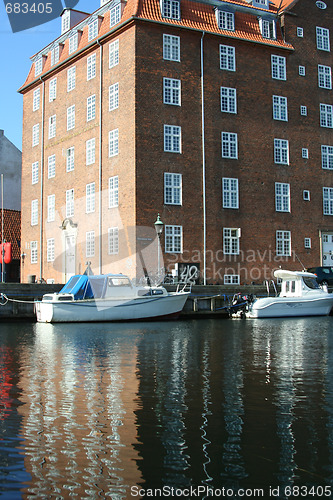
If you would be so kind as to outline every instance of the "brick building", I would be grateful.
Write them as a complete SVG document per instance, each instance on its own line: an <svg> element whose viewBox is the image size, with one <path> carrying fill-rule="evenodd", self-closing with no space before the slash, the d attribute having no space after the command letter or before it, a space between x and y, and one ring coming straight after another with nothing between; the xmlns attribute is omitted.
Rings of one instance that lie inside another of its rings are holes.
<svg viewBox="0 0 333 500"><path fill-rule="evenodd" d="M32 68L20 91L24 97L22 193L22 248L27 254L22 280L31 274L61 282L74 273L83 272L89 264L94 272L121 272L140 276L143 267L157 271L157 250L154 223L158 212L165 225L161 240L164 264L171 271L177 263L191 263L200 265L202 281L209 283L260 282L271 276L271 271L279 266L292 269L333 263L333 112L330 34L333 18L333 4L312 0L134 0L105 2L91 15L67 9L62 13L62 35L32 57Z"/></svg>

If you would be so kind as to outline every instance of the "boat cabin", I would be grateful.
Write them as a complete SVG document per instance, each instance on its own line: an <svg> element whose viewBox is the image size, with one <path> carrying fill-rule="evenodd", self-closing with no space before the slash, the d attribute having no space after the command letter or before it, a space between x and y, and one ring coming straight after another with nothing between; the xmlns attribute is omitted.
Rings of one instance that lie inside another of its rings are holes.
<svg viewBox="0 0 333 500"><path fill-rule="evenodd" d="M306 272L302 272L281 270L277 270L273 273L275 277L281 280L281 288L280 297L300 297L307 293L320 289L320 287L316 280L316 278L314 274Z"/></svg>

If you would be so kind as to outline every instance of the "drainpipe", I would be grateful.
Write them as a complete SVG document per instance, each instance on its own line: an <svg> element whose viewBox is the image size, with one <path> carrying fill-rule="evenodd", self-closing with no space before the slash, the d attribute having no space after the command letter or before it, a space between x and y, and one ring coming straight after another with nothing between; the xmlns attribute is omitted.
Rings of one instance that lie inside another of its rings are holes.
<svg viewBox="0 0 333 500"><path fill-rule="evenodd" d="M99 84L99 178L98 182L99 198L99 220L98 224L99 230L99 274L102 274L102 78L103 74L102 70L103 60L103 47L99 40L97 40L97 44L99 45L100 59Z"/></svg>
<svg viewBox="0 0 333 500"><path fill-rule="evenodd" d="M42 81L42 114L41 147L41 157L40 180L40 200L41 198L40 207L40 252L39 256L40 264L40 280L42 279L43 273L43 183L44 161L44 125L45 113L45 82L40 78L41 83Z"/></svg>
<svg viewBox="0 0 333 500"><path fill-rule="evenodd" d="M203 277L204 285L206 285L206 183L205 160L205 118L204 95L204 56L203 52L204 44L203 45L204 40L205 32L202 32L201 43L201 104L202 126L202 178L203 200Z"/></svg>

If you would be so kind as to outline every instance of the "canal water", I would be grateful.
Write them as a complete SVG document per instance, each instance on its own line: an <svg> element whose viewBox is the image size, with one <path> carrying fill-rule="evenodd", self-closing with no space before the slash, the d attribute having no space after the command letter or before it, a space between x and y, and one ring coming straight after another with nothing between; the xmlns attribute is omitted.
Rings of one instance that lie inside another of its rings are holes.
<svg viewBox="0 0 333 500"><path fill-rule="evenodd" d="M200 320L123 324L104 324L56 325L25 323L0 323L0 497L6 499L85 499L110 498L115 500L134 498L329 498L333 489L333 317L322 318L263 320Z"/></svg>

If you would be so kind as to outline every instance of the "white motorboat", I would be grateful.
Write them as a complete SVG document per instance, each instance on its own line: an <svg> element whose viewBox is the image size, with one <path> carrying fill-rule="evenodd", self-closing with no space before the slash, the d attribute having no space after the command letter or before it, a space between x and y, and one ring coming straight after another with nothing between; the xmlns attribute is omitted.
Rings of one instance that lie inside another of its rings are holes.
<svg viewBox="0 0 333 500"><path fill-rule="evenodd" d="M126 275L118 274L109 274L94 276L76 275L71 278L59 293L45 294L41 301L35 302L37 321L50 323L57 322L86 322L109 321L124 321L150 319L168 318L177 316L182 310L190 292L184 289L170 293L162 286L134 286Z"/></svg>
<svg viewBox="0 0 333 500"><path fill-rule="evenodd" d="M246 317L257 318L284 317L293 317L320 316L329 315L333 306L333 294L328 292L320 287L317 282L314 274L307 272L302 272L283 270L279 269L274 272L274 276L281 281L281 292L276 296L271 296L263 298L258 298L248 305L248 309L246 313Z"/></svg>

